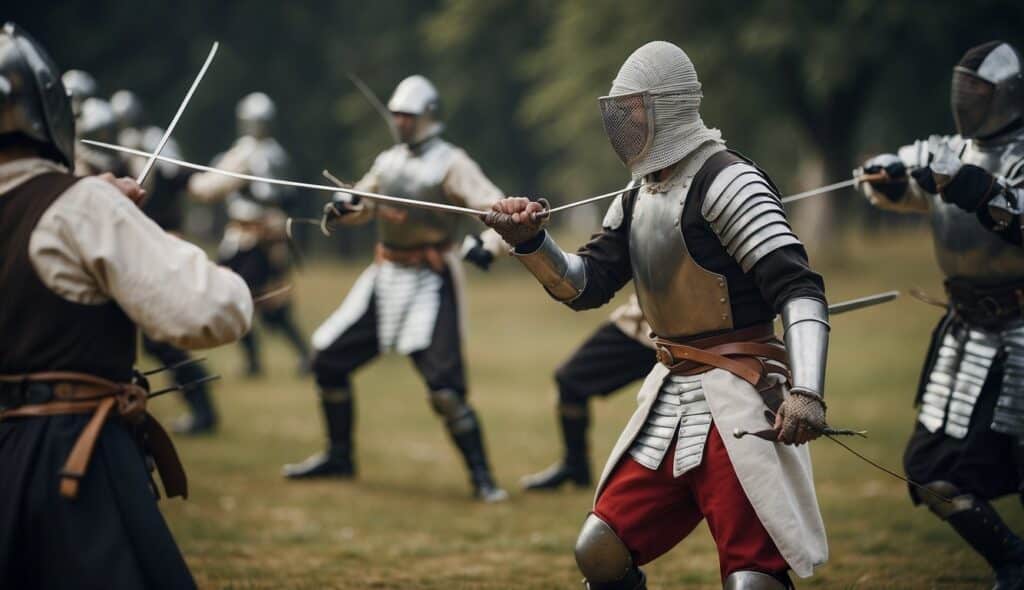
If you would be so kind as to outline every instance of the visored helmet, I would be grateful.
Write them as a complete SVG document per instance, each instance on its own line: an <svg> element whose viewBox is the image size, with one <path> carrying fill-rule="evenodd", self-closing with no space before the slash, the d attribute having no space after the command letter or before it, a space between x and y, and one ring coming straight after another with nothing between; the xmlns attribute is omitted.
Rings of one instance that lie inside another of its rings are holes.
<svg viewBox="0 0 1024 590"><path fill-rule="evenodd" d="M1024 80L1021 54L1006 42L994 41L970 49L954 68L952 80L951 101L955 124L960 135L966 138L988 139L998 135L1008 127L1020 121L1024 112Z"/></svg>

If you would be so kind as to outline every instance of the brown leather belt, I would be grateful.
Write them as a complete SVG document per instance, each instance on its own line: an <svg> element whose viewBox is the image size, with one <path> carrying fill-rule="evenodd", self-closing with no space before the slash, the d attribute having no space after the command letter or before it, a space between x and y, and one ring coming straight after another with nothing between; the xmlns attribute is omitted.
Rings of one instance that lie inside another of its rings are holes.
<svg viewBox="0 0 1024 590"><path fill-rule="evenodd" d="M767 323L704 338L681 341L654 337L658 360L676 375L691 375L703 373L715 368L723 369L746 381L756 388L763 384L768 373L778 374L789 380L785 347L775 338L772 324ZM764 360L775 361L771 366Z"/></svg>
<svg viewBox="0 0 1024 590"><path fill-rule="evenodd" d="M146 450L152 457L159 473L167 496L187 498L187 477L170 437L160 424L146 411L147 391L138 385L127 383L117 383L85 373L69 372L42 372L20 375L0 375L0 383L17 386L38 383L48 384L52 389L52 400L45 403L23 405L0 411L0 419L92 413L92 417L79 435L61 471L60 494L72 500L77 497L80 481L84 476L103 425L113 412L130 424L142 426Z"/></svg>
<svg viewBox="0 0 1024 590"><path fill-rule="evenodd" d="M452 246L448 243L432 245L428 245L405 249L393 248L378 242L376 249L376 257L378 261L385 260L403 266L417 267L426 266L438 273L442 272L446 267L445 256Z"/></svg>

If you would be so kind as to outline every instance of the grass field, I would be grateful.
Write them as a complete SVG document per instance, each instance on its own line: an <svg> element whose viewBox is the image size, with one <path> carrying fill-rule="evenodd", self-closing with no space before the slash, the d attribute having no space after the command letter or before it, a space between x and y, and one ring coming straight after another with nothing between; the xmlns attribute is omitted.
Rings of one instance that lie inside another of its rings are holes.
<svg viewBox="0 0 1024 590"><path fill-rule="evenodd" d="M489 274L468 270L468 360L472 399L479 411L498 480L512 492L511 502L492 506L473 503L462 465L426 400L425 392L406 358L386 356L356 376L358 481L287 482L278 475L281 464L298 460L321 448L323 436L312 379L296 377L294 356L274 337L264 337L268 378L256 381L240 379L241 353L232 346L208 352L211 366L225 377L215 390L224 428L214 437L178 442L191 479L192 499L162 502L163 509L200 584L203 588L580 588L580 578L571 555L576 533L591 504L591 492L574 490L546 495L524 495L516 486L519 476L549 465L561 452L554 414L553 368L605 317L608 310L576 314L549 300L532 278L512 261ZM903 485L824 440L813 443L816 482L830 540L831 560L800 588L984 588L989 581L985 564L924 508L912 508ZM893 304L834 318L828 390L830 420L834 425L869 429L870 439L852 443L884 464L899 469L903 445L915 419L911 401L926 342L940 311L906 297ZM913 233L853 238L845 263L824 269L832 302L887 289L920 286L936 294L941 290L926 234ZM719 588L717 557L705 526L647 569L651 588ZM308 334L341 300L362 266L325 263L310 265L295 278L300 322ZM598 471L635 404L635 386L594 404L593 449ZM997 504L1016 526L1024 524L1018 500L1008 499ZM168 398L153 407L159 417L170 419L181 407Z"/></svg>

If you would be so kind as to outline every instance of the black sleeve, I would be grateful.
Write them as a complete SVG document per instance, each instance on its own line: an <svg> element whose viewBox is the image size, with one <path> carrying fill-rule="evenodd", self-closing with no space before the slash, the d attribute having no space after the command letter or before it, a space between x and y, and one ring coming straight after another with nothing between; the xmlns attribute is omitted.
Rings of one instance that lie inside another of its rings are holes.
<svg viewBox="0 0 1024 590"><path fill-rule="evenodd" d="M754 279L762 295L777 313L781 312L782 306L788 301L795 298L810 298L819 300L827 304L822 277L811 269L805 249L802 245L794 244L777 249L761 258L752 269Z"/></svg>
<svg viewBox="0 0 1024 590"><path fill-rule="evenodd" d="M566 304L573 309L582 310L600 307L612 299L616 292L632 279L632 270L629 253L628 238L628 223L624 222L616 229L603 228L601 232L594 235L577 253L582 258L585 265L587 281L584 289L580 296Z"/></svg>

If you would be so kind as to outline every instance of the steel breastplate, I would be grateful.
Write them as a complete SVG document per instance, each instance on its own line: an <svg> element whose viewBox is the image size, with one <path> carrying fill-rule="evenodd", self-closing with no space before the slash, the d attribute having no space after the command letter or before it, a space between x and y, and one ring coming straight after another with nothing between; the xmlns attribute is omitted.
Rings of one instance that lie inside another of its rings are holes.
<svg viewBox="0 0 1024 590"><path fill-rule="evenodd" d="M453 160L454 148L444 140L434 139L415 151L404 145L397 145L383 154L378 173L378 188L383 194L429 202L447 203L442 185ZM404 208L400 210L384 210L377 216L378 238L385 245L396 248L407 248L453 241L459 220L457 216L418 209Z"/></svg>
<svg viewBox="0 0 1024 590"><path fill-rule="evenodd" d="M1009 243L982 225L975 214L966 212L953 205L943 202L940 197L934 196L930 213L936 254L940 268L947 277L960 277L988 282L997 282L1024 277L1024 249ZM1014 142L996 146L981 146L969 141L961 158L964 164L973 164L999 176L1007 176L1024 157L1024 142Z"/></svg>
<svg viewBox="0 0 1024 590"><path fill-rule="evenodd" d="M693 178L710 156L720 149L698 149L681 164L681 169L670 179L661 184L666 192L655 192L649 184L639 190L633 206L629 237L630 255L636 292L643 313L655 334L667 338L687 337L708 332L732 329L733 325L727 281L724 276L704 269L690 255L681 228L682 215Z"/></svg>

